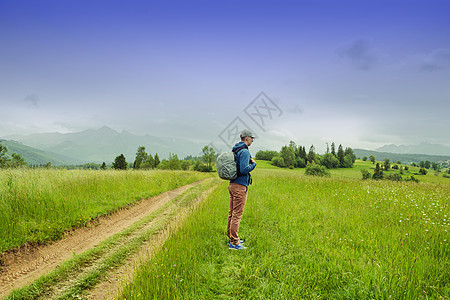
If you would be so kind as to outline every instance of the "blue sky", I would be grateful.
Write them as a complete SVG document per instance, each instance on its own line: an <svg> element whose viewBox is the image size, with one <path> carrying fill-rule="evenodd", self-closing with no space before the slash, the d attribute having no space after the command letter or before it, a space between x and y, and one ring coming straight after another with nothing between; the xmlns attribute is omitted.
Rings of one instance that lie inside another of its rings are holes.
<svg viewBox="0 0 450 300"><path fill-rule="evenodd" d="M277 150L291 140L306 146L313 144L322 152L326 142L341 143L345 146L373 149L384 144L414 144L422 141L450 145L450 119L448 115L450 108L450 1L247 1L228 0L206 1L34 1L0 0L0 137L18 133L47 132L72 132L105 125L137 134L185 138L205 144L212 142L219 147L222 142L219 135L238 118L259 136L258 147ZM267 120L261 128L244 110L263 91L281 111Z"/></svg>

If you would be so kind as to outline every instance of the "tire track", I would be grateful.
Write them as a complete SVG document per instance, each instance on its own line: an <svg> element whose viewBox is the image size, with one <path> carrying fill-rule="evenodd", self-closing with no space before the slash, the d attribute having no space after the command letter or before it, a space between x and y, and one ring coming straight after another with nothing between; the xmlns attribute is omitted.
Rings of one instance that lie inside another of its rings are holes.
<svg viewBox="0 0 450 300"><path fill-rule="evenodd" d="M1 259L6 263L0 274L0 298L3 298L13 290L29 284L36 279L45 274L50 272L60 264L74 256L74 254L79 254L97 246L102 241L124 230L140 220L156 211L167 203L187 190L200 184L204 181L209 179L205 179L200 181L183 186L151 198L145 199L135 205L109 216L102 217L96 222L89 227L84 227L68 233L66 237L49 245L34 247L29 246L16 251L4 254Z"/></svg>

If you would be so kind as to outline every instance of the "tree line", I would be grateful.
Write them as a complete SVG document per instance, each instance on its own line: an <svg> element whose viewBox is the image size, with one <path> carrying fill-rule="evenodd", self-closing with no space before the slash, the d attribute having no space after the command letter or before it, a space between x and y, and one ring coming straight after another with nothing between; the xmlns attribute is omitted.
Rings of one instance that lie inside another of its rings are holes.
<svg viewBox="0 0 450 300"><path fill-rule="evenodd" d="M205 145L202 150L202 156L198 157L188 156L184 159L180 160L176 154L170 153L168 159L160 160L157 152L154 157L150 154L147 153L144 146L139 146L137 150L135 159L133 163L129 165L122 153L116 157L112 165L112 169L125 170L129 168L146 170L151 169L178 170L188 170L193 169L194 171L207 172L213 171L213 164L216 158L216 154L213 148Z"/></svg>
<svg viewBox="0 0 450 300"><path fill-rule="evenodd" d="M279 167L298 168L304 168L311 164L322 166L328 169L341 168L351 168L356 161L356 157L353 151L350 147L343 148L343 147L340 143L336 152L336 147L334 141L331 145L331 149L327 143L326 153L322 155L316 153L314 145L311 145L307 153L305 146L298 145L294 142L290 141L289 145L283 146L279 152L275 151L267 151L261 150L256 153L255 158L261 160L271 161L272 165Z"/></svg>

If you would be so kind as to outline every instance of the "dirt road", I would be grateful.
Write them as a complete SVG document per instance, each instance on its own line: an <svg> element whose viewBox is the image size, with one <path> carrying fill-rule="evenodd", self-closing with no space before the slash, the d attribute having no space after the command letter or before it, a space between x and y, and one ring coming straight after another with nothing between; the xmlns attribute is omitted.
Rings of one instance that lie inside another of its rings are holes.
<svg viewBox="0 0 450 300"><path fill-rule="evenodd" d="M15 289L28 285L41 276L50 272L63 262L73 257L97 246L103 241L114 235L122 232L137 222L147 217L188 190L211 181L210 178L181 187L152 198L145 199L127 209L121 210L113 215L100 218L88 226L70 232L62 239L51 244L37 247L26 247L12 252L6 253L1 257L5 264L0 274L0 299L4 298ZM94 289L90 299L99 299L117 290L118 279L125 273L132 273L127 266L135 265L139 258L148 257L149 253L166 237L162 231L161 234L154 236L143 248L138 251L139 255L133 259L129 258L126 264L118 269L113 270L107 280L99 284L100 288ZM153 221L138 229L142 231L153 226ZM49 298L58 298L53 296L53 291ZM201 198L205 197L204 192Z"/></svg>

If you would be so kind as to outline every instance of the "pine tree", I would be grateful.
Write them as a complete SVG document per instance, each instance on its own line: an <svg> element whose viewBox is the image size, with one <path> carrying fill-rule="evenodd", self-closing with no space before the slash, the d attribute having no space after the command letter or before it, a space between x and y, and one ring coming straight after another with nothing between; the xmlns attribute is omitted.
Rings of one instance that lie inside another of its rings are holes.
<svg viewBox="0 0 450 300"><path fill-rule="evenodd" d="M338 148L337 157L339 161L340 166L343 167L345 163L344 160L345 155L344 152L342 145L340 144Z"/></svg>
<svg viewBox="0 0 450 300"><path fill-rule="evenodd" d="M143 163L147 161L148 157L148 155L145 151L145 147L144 146L140 146L137 151L135 160L133 166L134 169L139 169Z"/></svg>
<svg viewBox="0 0 450 300"><path fill-rule="evenodd" d="M332 142L331 147L331 152L335 157L336 155L335 148L335 144L336 143Z"/></svg>
<svg viewBox="0 0 450 300"><path fill-rule="evenodd" d="M309 150L308 156L307 158L308 162L313 163L311 162L315 161L315 149L313 145L312 144Z"/></svg>
<svg viewBox="0 0 450 300"><path fill-rule="evenodd" d="M127 163L125 158L123 154L117 156L114 161L112 166L114 169L121 170L126 170L128 167L128 163Z"/></svg>
<svg viewBox="0 0 450 300"><path fill-rule="evenodd" d="M6 154L7 152L7 147L2 145L0 140L0 168L6 168L10 159L8 158Z"/></svg>
<svg viewBox="0 0 450 300"><path fill-rule="evenodd" d="M160 163L160 160L158 155L156 152L154 160L155 161L154 164L154 168L157 168Z"/></svg>

